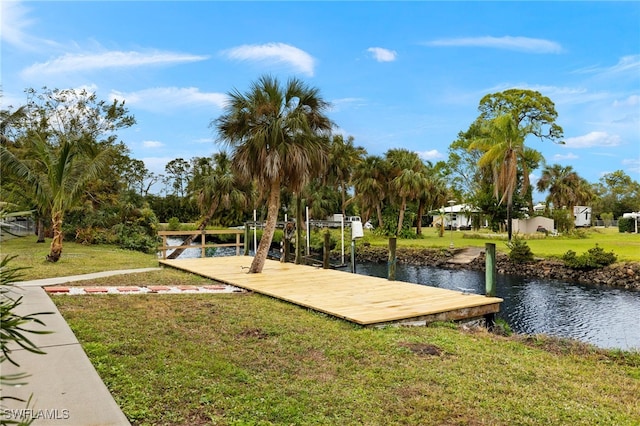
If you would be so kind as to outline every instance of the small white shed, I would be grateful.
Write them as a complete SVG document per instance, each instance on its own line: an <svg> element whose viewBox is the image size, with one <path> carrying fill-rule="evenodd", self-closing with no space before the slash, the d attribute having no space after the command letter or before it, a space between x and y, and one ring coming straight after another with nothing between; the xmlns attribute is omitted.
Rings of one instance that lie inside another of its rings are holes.
<svg viewBox="0 0 640 426"><path fill-rule="evenodd" d="M512 229L514 233L527 234L533 234L543 229L549 232L553 232L554 228L554 220L552 219L540 216L537 216L526 219L512 219Z"/></svg>
<svg viewBox="0 0 640 426"><path fill-rule="evenodd" d="M574 213L573 211L575 222L575 227L587 227L591 226L592 207L588 206L574 206Z"/></svg>

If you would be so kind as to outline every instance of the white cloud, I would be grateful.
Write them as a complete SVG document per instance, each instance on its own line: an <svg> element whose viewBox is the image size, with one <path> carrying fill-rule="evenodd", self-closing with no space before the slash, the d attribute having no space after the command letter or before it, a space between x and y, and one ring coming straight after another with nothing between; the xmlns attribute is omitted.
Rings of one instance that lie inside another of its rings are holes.
<svg viewBox="0 0 640 426"><path fill-rule="evenodd" d="M633 159L626 159L622 161L622 163L627 169L628 170L632 172L636 172L640 173L640 158L637 158Z"/></svg>
<svg viewBox="0 0 640 426"><path fill-rule="evenodd" d="M444 158L444 155L437 150L433 149L435 150L433 150L418 152L417 153L421 159L425 160L435 160L439 159Z"/></svg>
<svg viewBox="0 0 640 426"><path fill-rule="evenodd" d="M313 57L306 52L300 49L290 45L282 43L269 43L260 45L244 45L232 48L221 52L222 55L235 60L264 62L270 64L277 64L284 63L305 74L313 77L315 61Z"/></svg>
<svg viewBox="0 0 640 426"><path fill-rule="evenodd" d="M130 105L151 111L167 111L191 105L212 105L217 108L222 109L227 99L227 94L212 92L202 92L197 88L192 87L188 88L165 87L163 88L155 88L132 92L127 93L115 91L111 93L109 97L120 101L124 100L128 106Z"/></svg>
<svg viewBox="0 0 640 426"><path fill-rule="evenodd" d="M24 7L22 2L16 1L2 1L0 4L0 39L10 45L27 50L37 50L44 47L49 47L57 44L52 41L38 38L31 35L27 30L37 24L36 21L28 17L30 9Z"/></svg>
<svg viewBox="0 0 640 426"><path fill-rule="evenodd" d="M632 72L637 75L640 70L640 55L628 55L620 58L617 64L609 67L594 66L576 70L575 73L581 73L588 74L586 73L606 74L606 75Z"/></svg>
<svg viewBox="0 0 640 426"><path fill-rule="evenodd" d="M570 148L580 148L603 147L614 147L620 145L621 138L617 135L611 135L606 132L598 131L594 131L582 136L565 139L565 143L564 146Z"/></svg>
<svg viewBox="0 0 640 426"><path fill-rule="evenodd" d="M165 167L168 163L177 157L145 157L140 159L145 163L146 168L151 172L157 174L161 174L165 173Z"/></svg>
<svg viewBox="0 0 640 426"><path fill-rule="evenodd" d="M3 41L16 46L24 47L24 41L26 37L26 29L32 25L33 21L26 16L29 11L20 2L8 1L3 1L0 5L0 16L2 31L0 31L0 37Z"/></svg>
<svg viewBox="0 0 640 426"><path fill-rule="evenodd" d="M563 50L560 44L556 42L543 39L538 39L534 38L505 36L501 37L486 36L482 37L457 38L447 39L440 39L425 43L430 46L449 47L481 47L502 49L519 51L533 53L561 53Z"/></svg>
<svg viewBox="0 0 640 426"><path fill-rule="evenodd" d="M559 154L557 154L553 156L554 161L561 161L570 160L574 160L579 158L578 156L572 153L569 153L565 155Z"/></svg>
<svg viewBox="0 0 640 426"><path fill-rule="evenodd" d="M605 92L595 92L583 87L552 86L546 85L533 85L525 83L502 83L478 92L477 97L481 97L488 93L492 93L501 92L510 89L519 89L536 91L549 98L557 105L575 105L584 104L596 101L609 100L612 94Z"/></svg>
<svg viewBox="0 0 640 426"><path fill-rule="evenodd" d="M396 60L397 56L397 52L395 51L379 47L371 47L366 50L371 53L374 59L379 62L392 62Z"/></svg>
<svg viewBox="0 0 640 426"><path fill-rule="evenodd" d="M366 105L366 102L364 98L342 98L338 99L335 99L330 102L331 106L331 112L339 112L347 108L353 107L357 108Z"/></svg>
<svg viewBox="0 0 640 426"><path fill-rule="evenodd" d="M35 76L45 74L57 74L81 71L88 71L113 68L123 68L156 65L169 65L179 63L202 61L208 59L207 56L170 52L155 51L146 53L134 51L125 52L121 51L110 51L108 52L98 53L72 54L68 53L50 61L42 63L37 63L23 70L22 73L23 77Z"/></svg>
<svg viewBox="0 0 640 426"><path fill-rule="evenodd" d="M147 140L149 141L143 141L142 144L144 148L159 148L164 146L164 143L157 141Z"/></svg>
<svg viewBox="0 0 640 426"><path fill-rule="evenodd" d="M625 99L619 100L615 100L613 104L614 107L634 107L640 105L640 95L631 95Z"/></svg>
<svg viewBox="0 0 640 426"><path fill-rule="evenodd" d="M640 71L640 55L628 55L630 56L625 56L620 59L617 64L605 70L608 72L614 73L627 72L634 72L636 73Z"/></svg>

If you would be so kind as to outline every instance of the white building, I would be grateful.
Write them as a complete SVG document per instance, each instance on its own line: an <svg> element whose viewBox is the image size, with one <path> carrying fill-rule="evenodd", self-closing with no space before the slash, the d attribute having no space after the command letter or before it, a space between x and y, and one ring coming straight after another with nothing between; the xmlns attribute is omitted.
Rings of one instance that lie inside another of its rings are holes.
<svg viewBox="0 0 640 426"><path fill-rule="evenodd" d="M591 226L592 207L588 206L575 206L573 211L575 223L575 227L587 227Z"/></svg>
<svg viewBox="0 0 640 426"><path fill-rule="evenodd" d="M573 211L574 221L575 227L588 227L592 225L592 207L588 206L574 206ZM540 214L544 212L546 208L546 204L539 203L534 206L534 212ZM549 210L551 211L554 209L550 206Z"/></svg>
<svg viewBox="0 0 640 426"><path fill-rule="evenodd" d="M554 231L554 220L552 219L540 216L523 219L512 219L512 229L514 233L527 234L534 234L537 232L542 232L547 231L553 233Z"/></svg>
<svg viewBox="0 0 640 426"><path fill-rule="evenodd" d="M457 205L447 206L441 207L438 211L443 214L442 218L437 216L433 219L433 226L439 226L442 219L444 219L444 226L448 229L450 225L454 228L458 229L461 227L471 227L472 223L472 213L480 213L480 210L468 204L459 204Z"/></svg>

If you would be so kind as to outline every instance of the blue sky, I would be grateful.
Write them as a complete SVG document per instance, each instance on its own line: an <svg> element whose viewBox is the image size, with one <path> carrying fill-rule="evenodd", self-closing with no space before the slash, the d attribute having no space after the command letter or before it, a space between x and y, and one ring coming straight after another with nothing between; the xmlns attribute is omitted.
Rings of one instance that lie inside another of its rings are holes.
<svg viewBox="0 0 640 426"><path fill-rule="evenodd" d="M449 145L478 115L478 103L484 95L512 88L537 90L554 101L565 136L565 145L531 139L527 145L542 152L548 164L570 165L590 182L595 182L605 173L621 169L638 181L640 177L640 2L149 2L2 1L1 49L2 109L25 103L25 88L88 88L102 99L121 98L138 121L135 127L118 133L135 158L144 160L150 171L163 174L165 164L173 159L209 155L221 148L209 123L222 113L227 92L236 89L244 91L260 76L267 73L285 80L293 75L320 89L321 95L332 104L329 116L337 125L336 131L352 137L371 154L382 154L390 148L407 148L432 161L446 160Z"/></svg>

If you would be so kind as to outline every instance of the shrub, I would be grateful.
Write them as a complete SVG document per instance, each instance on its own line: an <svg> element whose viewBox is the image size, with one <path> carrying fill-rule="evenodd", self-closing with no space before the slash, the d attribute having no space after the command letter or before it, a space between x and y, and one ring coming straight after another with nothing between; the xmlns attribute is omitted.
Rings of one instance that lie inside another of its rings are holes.
<svg viewBox="0 0 640 426"><path fill-rule="evenodd" d="M600 215L604 223L604 226L607 227L611 226L613 222L614 214L611 212L605 212Z"/></svg>
<svg viewBox="0 0 640 426"><path fill-rule="evenodd" d="M389 237L395 236L401 239L417 239L417 234L412 230L412 225L416 218L416 214L408 210L405 211L405 215L403 221L403 225L400 233L397 233L398 219L398 211L390 207L385 207L383 214L383 226L375 228L374 233L377 235Z"/></svg>
<svg viewBox="0 0 640 426"><path fill-rule="evenodd" d="M324 234L325 230L321 231L315 228L310 235L310 249L317 252L322 252L324 248ZM330 234L330 250L332 250L338 246L338 241L334 235L335 234ZM350 234L350 229L345 229L345 241Z"/></svg>
<svg viewBox="0 0 640 426"><path fill-rule="evenodd" d="M146 253L152 253L155 251L157 243L156 239L148 234L144 226L136 225L132 225L118 224L111 229L116 239L115 243L121 248L131 250L140 251Z"/></svg>
<svg viewBox="0 0 640 426"><path fill-rule="evenodd" d="M574 226L574 220L573 216L568 209L558 209L553 211L552 215L553 221L554 219L555 226L558 232L565 233L569 232Z"/></svg>
<svg viewBox="0 0 640 426"><path fill-rule="evenodd" d="M586 270L598 269L616 263L617 257L613 252L606 252L596 244L596 246L579 256L574 251L570 250L565 253L562 258L565 265L566 266L573 269Z"/></svg>
<svg viewBox="0 0 640 426"><path fill-rule="evenodd" d="M622 233L624 232L631 233L635 232L635 218L624 218L622 217L618 219L618 224L619 232Z"/></svg>
<svg viewBox="0 0 640 426"><path fill-rule="evenodd" d="M177 217L173 217L169 219L167 229L170 231L179 231L181 227L181 225L180 221Z"/></svg>
<svg viewBox="0 0 640 426"><path fill-rule="evenodd" d="M512 262L517 263L528 263L533 261L534 257L532 252L525 240L516 234L513 237L511 241L506 243L507 246L510 250L509 254L509 258Z"/></svg>

